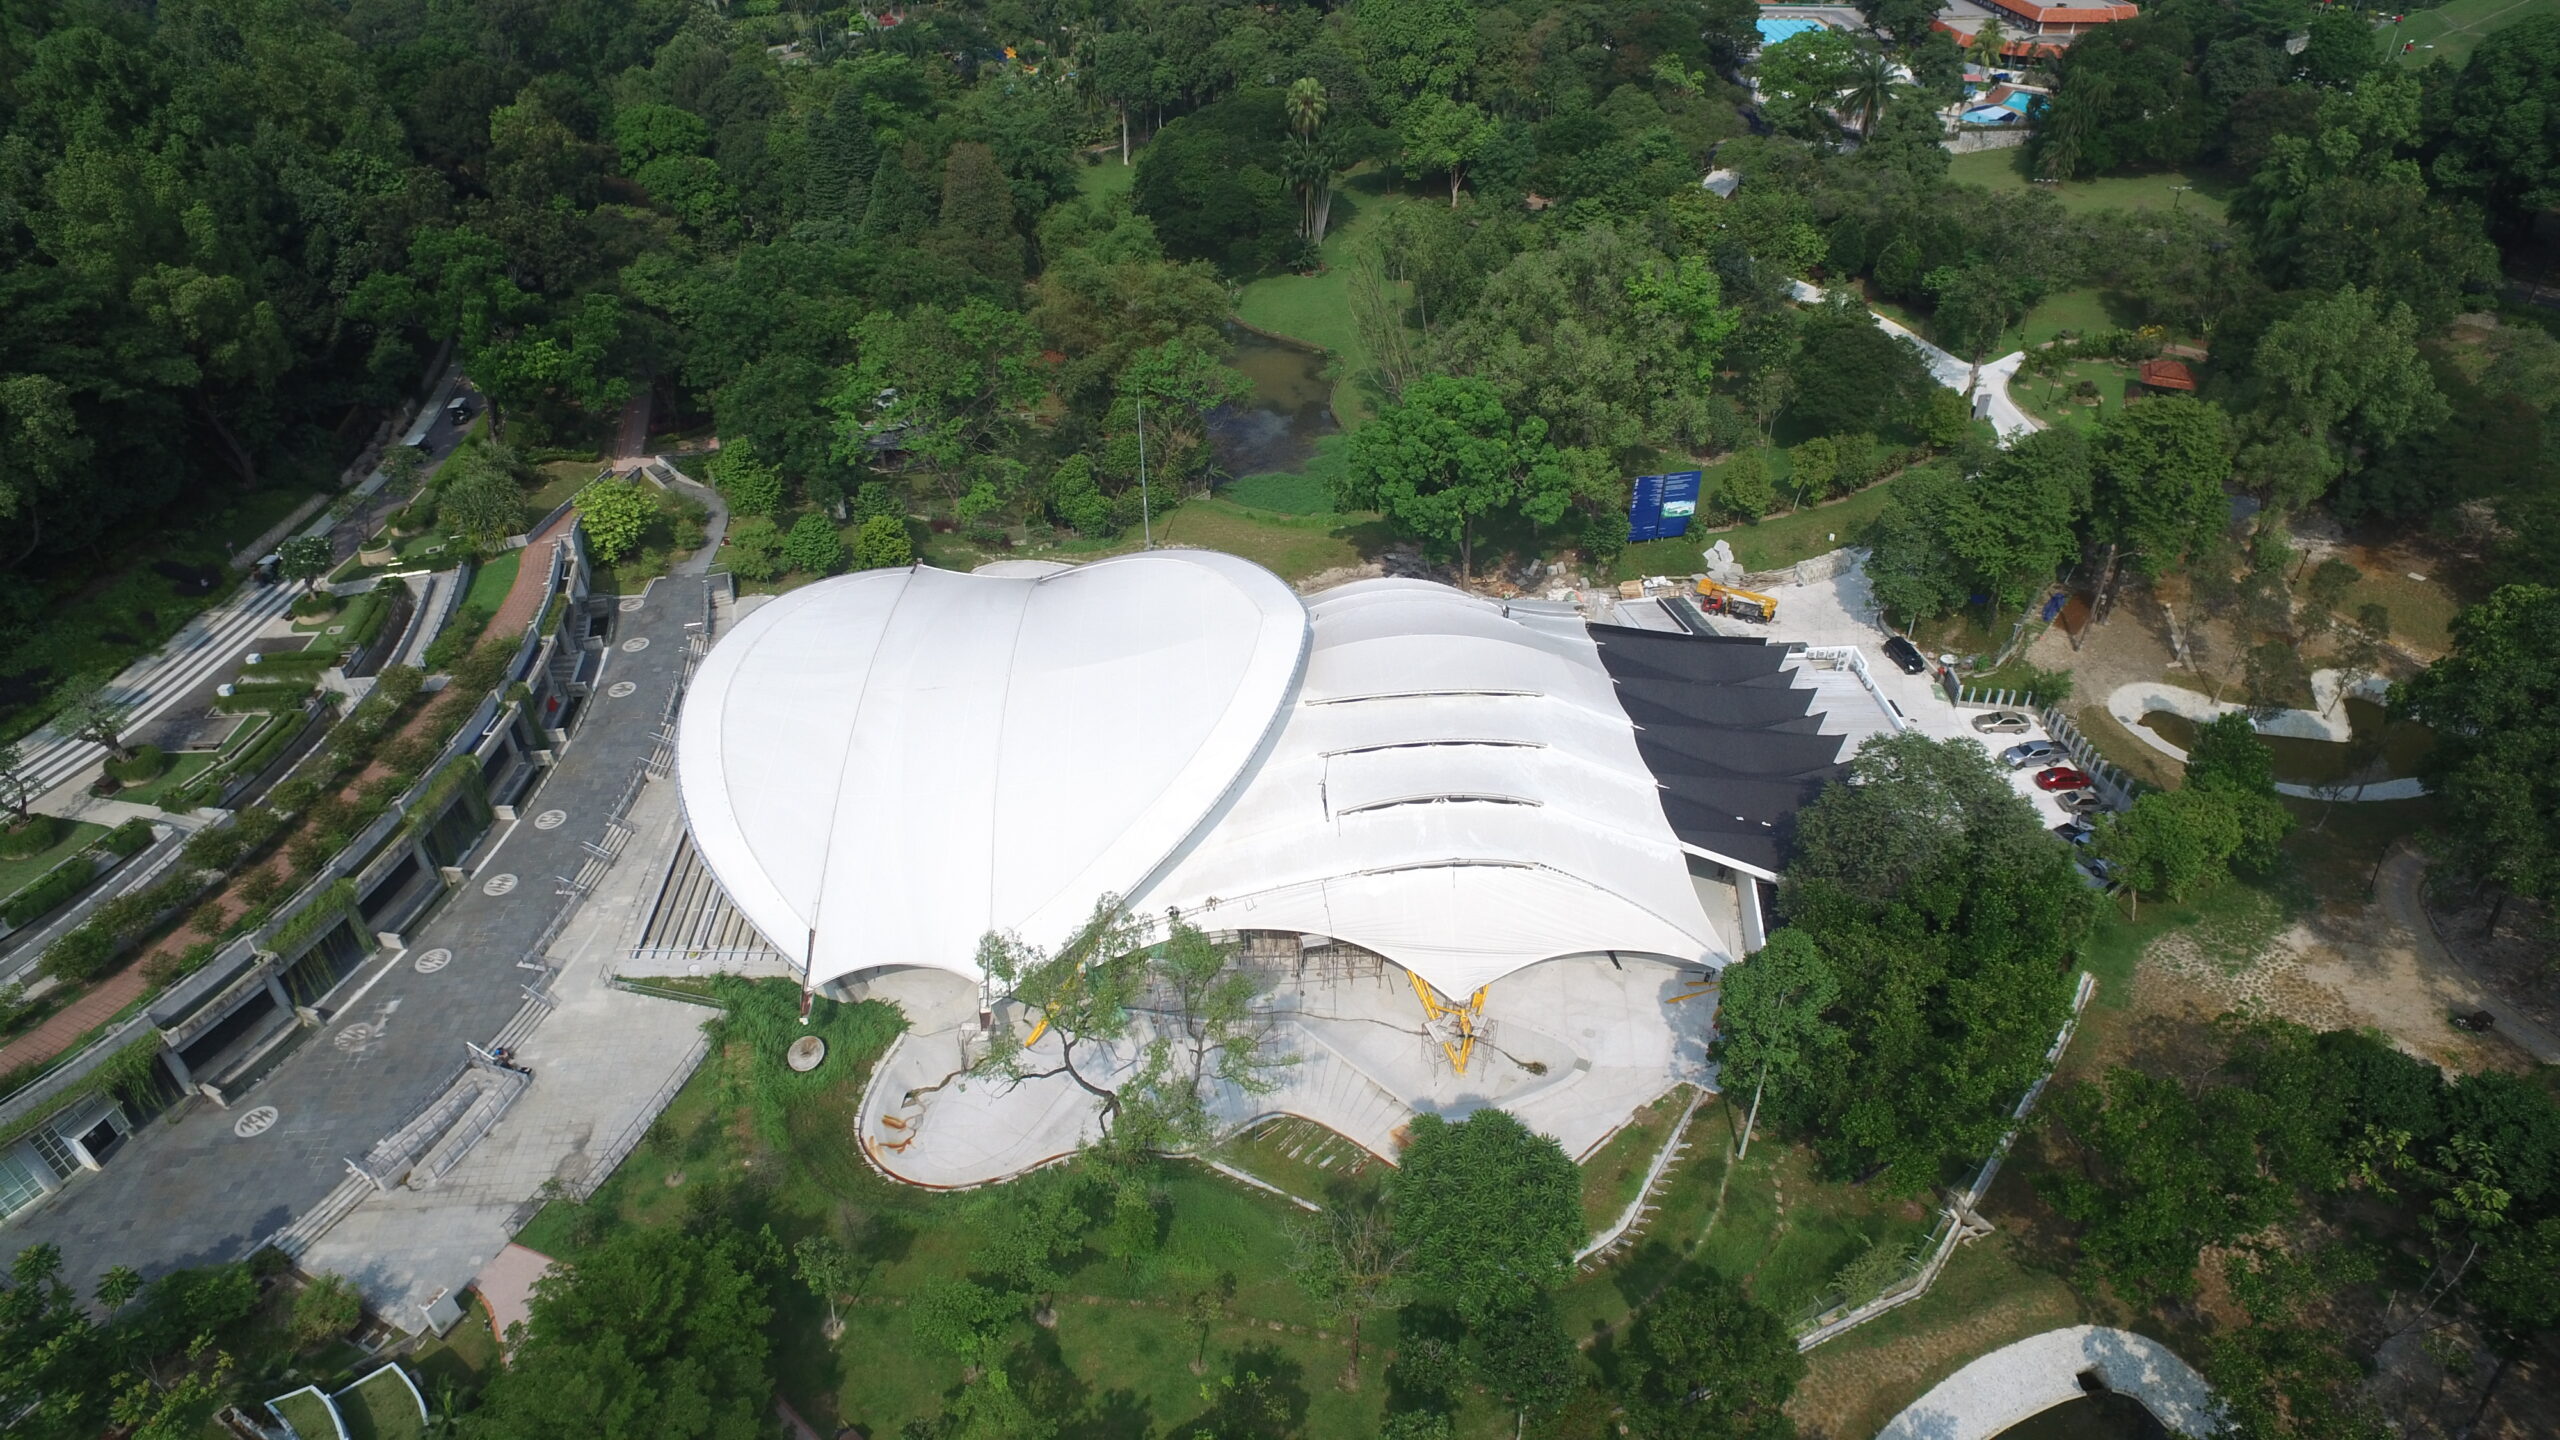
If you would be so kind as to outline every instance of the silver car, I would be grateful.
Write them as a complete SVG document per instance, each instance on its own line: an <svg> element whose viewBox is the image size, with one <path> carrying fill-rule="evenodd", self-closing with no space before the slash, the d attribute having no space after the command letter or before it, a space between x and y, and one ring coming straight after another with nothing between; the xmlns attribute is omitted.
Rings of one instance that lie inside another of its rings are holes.
<svg viewBox="0 0 2560 1440"><path fill-rule="evenodd" d="M2026 713L2010 710L1999 710L1977 715L1971 722L1976 732L1988 734L2023 735L2034 729L2034 721Z"/></svg>
<svg viewBox="0 0 2560 1440"><path fill-rule="evenodd" d="M2066 813L2077 816L2085 816L2108 809L2108 802L2096 789L2082 789L2057 795L2057 803Z"/></svg>
<svg viewBox="0 0 2560 1440"><path fill-rule="evenodd" d="M2067 761L2070 757L2064 747L2050 740L2036 740L2022 743L2011 747L2002 753L2002 759L2012 768L2020 768L2031 765L2046 766Z"/></svg>

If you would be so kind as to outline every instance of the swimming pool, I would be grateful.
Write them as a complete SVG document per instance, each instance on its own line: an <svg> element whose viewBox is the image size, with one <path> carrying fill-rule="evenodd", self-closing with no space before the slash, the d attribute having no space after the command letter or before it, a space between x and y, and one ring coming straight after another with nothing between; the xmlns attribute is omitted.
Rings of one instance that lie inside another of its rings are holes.
<svg viewBox="0 0 2560 1440"><path fill-rule="evenodd" d="M1818 20L1799 18L1772 18L1762 17L1755 22L1763 47L1780 43L1799 34L1830 28Z"/></svg>

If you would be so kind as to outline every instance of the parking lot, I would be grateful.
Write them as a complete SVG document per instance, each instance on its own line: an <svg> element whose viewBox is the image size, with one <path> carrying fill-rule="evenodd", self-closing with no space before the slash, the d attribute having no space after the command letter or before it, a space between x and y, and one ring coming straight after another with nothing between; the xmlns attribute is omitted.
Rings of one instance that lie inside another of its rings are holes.
<svg viewBox="0 0 2560 1440"><path fill-rule="evenodd" d="M1767 592L1780 602L1777 620L1764 624L1720 617L1713 622L1724 632L1820 646L1856 646L1864 652L1876 687L1910 725L1934 738L1967 740L1985 745L1995 756L2023 741L2050 740L2039 718L2030 714L2032 728L2025 734L1982 735L1971 722L1983 711L1955 706L1931 674L1912 675L1899 667L1886 654L1885 643L1892 633L1879 622L1864 571L1853 567L1829 579L1777 586ZM2010 772L2013 786L2031 801L2048 829L2072 818L2054 794L2039 790L2033 781L2042 765L2029 765Z"/></svg>

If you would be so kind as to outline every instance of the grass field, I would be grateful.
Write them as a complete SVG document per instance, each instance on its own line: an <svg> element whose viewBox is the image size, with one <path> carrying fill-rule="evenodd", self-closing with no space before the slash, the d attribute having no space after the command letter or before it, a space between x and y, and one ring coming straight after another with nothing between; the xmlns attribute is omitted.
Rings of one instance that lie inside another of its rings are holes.
<svg viewBox="0 0 2560 1440"><path fill-rule="evenodd" d="M106 833L106 826L77 821L64 824L61 839L44 851L24 859L0 860L0 900L13 896L20 890Z"/></svg>
<svg viewBox="0 0 2560 1440"><path fill-rule="evenodd" d="M1384 178L1374 173L1353 175L1337 193L1331 220L1321 251L1325 265L1317 274L1270 276L1247 284L1238 297L1237 318L1252 327L1322 348L1337 360L1333 406L1337 420L1346 430L1355 429L1374 411L1375 395L1363 381L1373 362L1354 325L1349 298L1349 264L1355 250L1384 214L1412 200L1407 194L1386 192Z"/></svg>
<svg viewBox="0 0 2560 1440"><path fill-rule="evenodd" d="M1100 163L1084 165L1077 171L1079 194L1090 197L1105 197L1126 193L1133 187L1138 150L1133 149L1131 156L1132 164L1123 167L1116 149Z"/></svg>
<svg viewBox="0 0 2560 1440"><path fill-rule="evenodd" d="M1695 527L1684 537L1629 545L1608 578L1619 581L1649 575L1689 575L1702 569L1701 553L1720 539L1727 540L1746 571L1777 570L1850 543L1883 506L1892 482L1887 479L1845 498L1749 524L1711 530ZM1773 465L1773 477L1782 474Z"/></svg>
<svg viewBox="0 0 2560 1440"><path fill-rule="evenodd" d="M169 767L158 777L145 783L125 787L117 792L115 798L128 803L158 805L163 797L194 778L215 762L215 751L184 751L171 753Z"/></svg>
<svg viewBox="0 0 2560 1440"><path fill-rule="evenodd" d="M464 597L463 608L476 608L492 616L501 608L517 577L524 552L515 549L482 564L474 572L472 583Z"/></svg>
<svg viewBox="0 0 2560 1440"><path fill-rule="evenodd" d="M2238 178L2209 171L2167 171L2143 175L2102 177L2038 187L2026 169L2026 148L1984 150L1951 158L1949 176L1957 182L1999 189L2045 188L2054 192L2070 212L2083 213L2109 209L2165 209L2194 207L2219 218L2242 183ZM2531 3L2556 3L2560 0L2527 0Z"/></svg>
<svg viewBox="0 0 2560 1440"><path fill-rule="evenodd" d="M2406 21L2398 27L2385 26L2377 31L2377 41L2396 62L2407 67L2422 67L2439 59L2460 70L2479 43L2491 33L2537 15L2560 14L2560 0L2453 0L2433 9L2408 12ZM2404 43L2414 43L2415 49L2402 53Z"/></svg>
<svg viewBox="0 0 2560 1440"><path fill-rule="evenodd" d="M330 1404L307 1389L269 1400L269 1408L284 1419L298 1440L334 1440L339 1433Z"/></svg>
<svg viewBox="0 0 2560 1440"><path fill-rule="evenodd" d="M386 1371L333 1397L351 1440L418 1440L425 1432L425 1419L420 1413L418 1400L397 1374Z"/></svg>

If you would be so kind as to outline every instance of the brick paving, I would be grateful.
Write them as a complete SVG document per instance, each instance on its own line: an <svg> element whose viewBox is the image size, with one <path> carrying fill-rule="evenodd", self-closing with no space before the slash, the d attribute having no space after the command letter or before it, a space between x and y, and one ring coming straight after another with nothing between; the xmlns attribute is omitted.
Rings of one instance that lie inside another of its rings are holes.
<svg viewBox="0 0 2560 1440"><path fill-rule="evenodd" d="M100 981L69 1006L46 1019L36 1029L0 1047L0 1075L21 1066L53 1059L92 1029L106 1022L151 988L138 961Z"/></svg>

